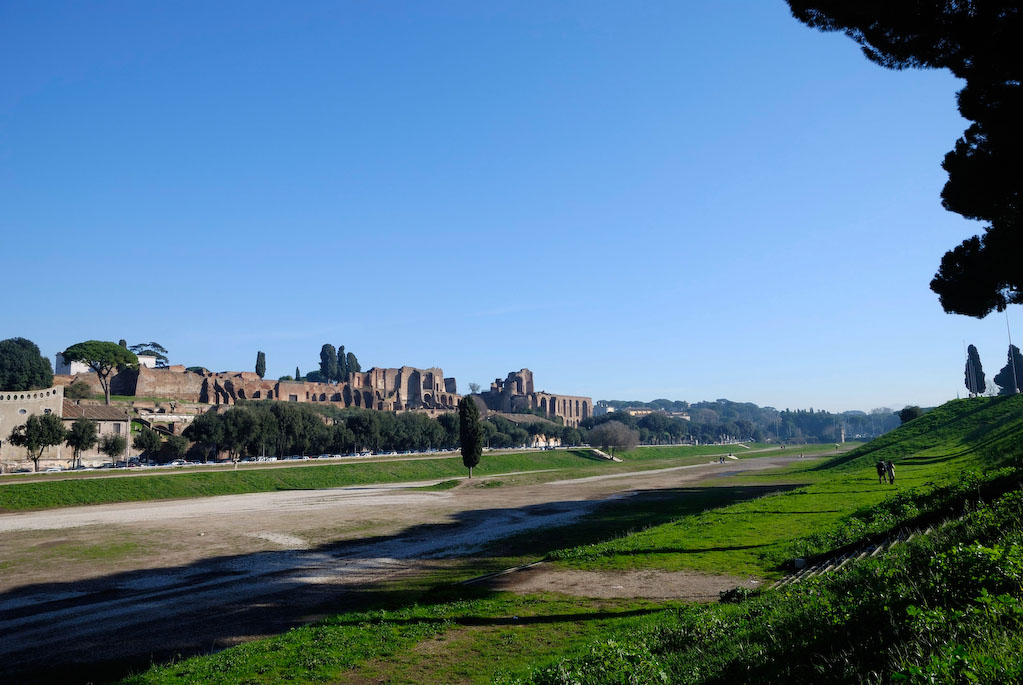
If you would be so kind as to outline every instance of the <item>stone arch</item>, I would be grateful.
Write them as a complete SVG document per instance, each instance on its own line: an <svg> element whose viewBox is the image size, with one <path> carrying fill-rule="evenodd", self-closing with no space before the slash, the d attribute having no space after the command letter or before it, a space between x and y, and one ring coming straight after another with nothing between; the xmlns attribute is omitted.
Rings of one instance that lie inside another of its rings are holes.
<svg viewBox="0 0 1023 685"><path fill-rule="evenodd" d="M582 409L581 418L584 419L588 418L590 414L588 403L584 400L582 403Z"/></svg>
<svg viewBox="0 0 1023 685"><path fill-rule="evenodd" d="M363 403L366 408L373 408L374 404L374 400L372 391L367 390L363 392Z"/></svg>
<svg viewBox="0 0 1023 685"><path fill-rule="evenodd" d="M548 406L547 399L545 398L541 398L540 404L540 408L543 413L546 414L548 413Z"/></svg>
<svg viewBox="0 0 1023 685"><path fill-rule="evenodd" d="M353 395L350 387L346 384L342 392L342 398L344 403L346 407L352 406L353 400Z"/></svg>
<svg viewBox="0 0 1023 685"><path fill-rule="evenodd" d="M326 401L326 393L321 393L319 396L319 400L322 401Z"/></svg>
<svg viewBox="0 0 1023 685"><path fill-rule="evenodd" d="M432 405L433 400L433 396L429 393L424 393L422 397L423 403L428 407Z"/></svg>
<svg viewBox="0 0 1023 685"><path fill-rule="evenodd" d="M330 400L332 402L340 402L342 401L342 397L340 392L336 392L331 395Z"/></svg>
<svg viewBox="0 0 1023 685"><path fill-rule="evenodd" d="M361 407L362 403L361 399L362 397L361 393L356 392L353 396L354 400L354 405L357 407Z"/></svg>

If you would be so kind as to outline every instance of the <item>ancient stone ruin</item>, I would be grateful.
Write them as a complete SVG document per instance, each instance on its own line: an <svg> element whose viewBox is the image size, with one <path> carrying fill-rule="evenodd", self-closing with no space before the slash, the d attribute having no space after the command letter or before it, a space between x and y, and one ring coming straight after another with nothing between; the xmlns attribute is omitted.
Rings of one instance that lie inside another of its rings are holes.
<svg viewBox="0 0 1023 685"><path fill-rule="evenodd" d="M499 378L492 383L489 390L479 395L489 410L510 413L539 410L549 418L560 417L566 425L575 427L592 413L592 400L588 397L554 394L543 391L537 392L534 387L533 374L529 369L522 369L517 372L510 372L503 381Z"/></svg>

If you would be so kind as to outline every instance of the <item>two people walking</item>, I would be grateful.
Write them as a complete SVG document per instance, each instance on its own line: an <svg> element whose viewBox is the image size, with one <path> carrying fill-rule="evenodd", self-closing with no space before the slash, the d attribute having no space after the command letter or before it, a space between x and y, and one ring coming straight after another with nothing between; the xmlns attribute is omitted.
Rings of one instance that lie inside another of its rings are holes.
<svg viewBox="0 0 1023 685"><path fill-rule="evenodd" d="M884 484L886 479L890 485L895 483L895 467L894 462L889 460L890 461L879 461L876 465L876 469L879 479L879 484Z"/></svg>

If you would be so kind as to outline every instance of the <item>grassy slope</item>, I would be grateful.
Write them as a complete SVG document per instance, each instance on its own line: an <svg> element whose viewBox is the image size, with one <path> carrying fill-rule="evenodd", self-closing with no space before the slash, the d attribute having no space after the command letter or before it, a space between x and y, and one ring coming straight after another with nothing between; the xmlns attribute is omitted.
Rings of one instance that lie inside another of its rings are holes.
<svg viewBox="0 0 1023 685"><path fill-rule="evenodd" d="M746 476L727 482L754 485L780 481L803 486L773 496L732 504L650 528L615 540L559 551L551 556L565 567L592 569L688 568L702 571L777 576L782 572L782 564L795 556L820 551L804 539L824 529L834 528L856 511L872 506L910 488L945 479L967 467L980 468L994 460L997 454L1019 445L1023 431L1023 397L961 400L949 403L875 441L819 465L796 465L785 474L774 472ZM878 485L874 463L891 459L897 463L897 486Z"/></svg>

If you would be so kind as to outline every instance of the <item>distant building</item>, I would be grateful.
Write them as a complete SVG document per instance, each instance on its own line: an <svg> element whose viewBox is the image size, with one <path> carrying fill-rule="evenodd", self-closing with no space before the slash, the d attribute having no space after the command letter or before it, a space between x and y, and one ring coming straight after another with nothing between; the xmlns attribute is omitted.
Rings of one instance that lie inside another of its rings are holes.
<svg viewBox="0 0 1023 685"><path fill-rule="evenodd" d="M97 426L97 445L80 455L84 461L93 459L106 460L106 456L99 451L99 441L108 435L112 435L124 437L126 442L125 455L130 445L130 418L127 410L119 406L96 405L91 404L81 405L64 398L62 405L62 420L65 428L69 430L76 419L85 418L95 422ZM64 453L65 458L70 458L73 454L68 447Z"/></svg>
<svg viewBox="0 0 1023 685"><path fill-rule="evenodd" d="M55 374L71 375L72 376L80 374L94 373L93 369L86 364L80 361L66 362L63 357L62 353L55 354Z"/></svg>
<svg viewBox="0 0 1023 685"><path fill-rule="evenodd" d="M479 396L489 411L518 412L538 410L547 418L561 417L565 425L575 427L592 414L592 401L590 397L574 396L535 391L532 371L522 368L519 372L510 372L505 379L495 379L488 391L480 393Z"/></svg>
<svg viewBox="0 0 1023 685"><path fill-rule="evenodd" d="M9 438L15 428L26 423L28 418L33 415L55 414L61 417L64 389L61 385L46 389L29 391L0 391L0 470L13 470L19 467L31 465L26 448L11 446ZM62 445L46 448L39 463L62 458Z"/></svg>
<svg viewBox="0 0 1023 685"><path fill-rule="evenodd" d="M137 356L139 363L139 365L148 368L157 368L157 361L156 356L150 355L141 354Z"/></svg>

